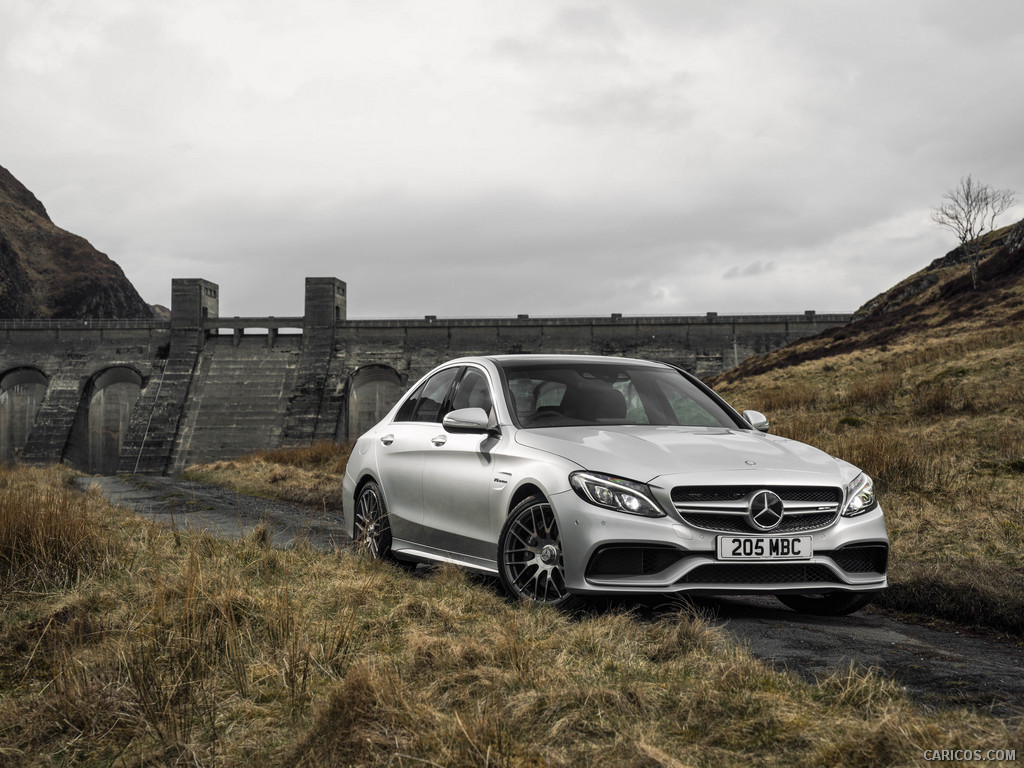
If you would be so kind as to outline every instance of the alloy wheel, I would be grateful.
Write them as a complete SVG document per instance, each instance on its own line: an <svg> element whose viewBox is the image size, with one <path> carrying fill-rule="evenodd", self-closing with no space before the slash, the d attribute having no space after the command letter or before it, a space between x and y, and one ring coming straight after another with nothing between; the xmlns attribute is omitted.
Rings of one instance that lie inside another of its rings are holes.
<svg viewBox="0 0 1024 768"><path fill-rule="evenodd" d="M378 486L374 483L370 483L362 489L358 499L355 523L354 538L358 547L366 552L374 559L384 559L389 552L391 537L390 525Z"/></svg>
<svg viewBox="0 0 1024 768"><path fill-rule="evenodd" d="M515 509L507 522L501 544L503 582L518 596L536 602L558 604L567 600L570 596L565 586L563 555L557 523L551 505L534 497Z"/></svg>

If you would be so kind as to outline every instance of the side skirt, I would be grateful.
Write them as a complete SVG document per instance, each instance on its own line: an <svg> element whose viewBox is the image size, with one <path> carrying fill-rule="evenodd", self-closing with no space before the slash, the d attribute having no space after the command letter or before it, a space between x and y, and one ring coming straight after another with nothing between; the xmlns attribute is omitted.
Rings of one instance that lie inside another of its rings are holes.
<svg viewBox="0 0 1024 768"><path fill-rule="evenodd" d="M498 576L497 565L495 561L472 557L426 547L414 545L407 541L394 539L392 543L392 552L399 558L423 562L446 563L457 565L478 573L493 576Z"/></svg>

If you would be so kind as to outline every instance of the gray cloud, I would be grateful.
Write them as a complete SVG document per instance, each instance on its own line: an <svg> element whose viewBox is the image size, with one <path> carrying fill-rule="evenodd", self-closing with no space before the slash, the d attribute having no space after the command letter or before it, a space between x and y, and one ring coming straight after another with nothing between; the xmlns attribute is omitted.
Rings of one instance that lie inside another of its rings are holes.
<svg viewBox="0 0 1024 768"><path fill-rule="evenodd" d="M305 275L335 275L349 281L352 316L630 314L853 309L954 245L928 221L928 210L964 173L1024 193L1024 163L1017 148L1024 126L1016 73L1024 69L1024 5L1004 0L972 6L945 0L836 4L614 0L598 5L556 2L290 5L281 0L191 0L151 6L92 0L79 4L20 3L6 10L0 33L0 143L4 164L40 197L58 224L82 235L119 262L147 299L167 304L172 276L201 276L219 282L225 314L300 314ZM1024 216L1022 205L1002 220Z"/></svg>
<svg viewBox="0 0 1024 768"><path fill-rule="evenodd" d="M603 125L640 131L680 131L692 120L696 109L686 98L684 85L687 76L680 74L661 82L622 86L589 93L573 94L566 101L541 107L539 114L547 119L592 130Z"/></svg>
<svg viewBox="0 0 1024 768"><path fill-rule="evenodd" d="M730 268L722 275L723 279L732 280L739 278L758 277L775 271L775 263L771 261L764 263L759 260L742 267L734 266Z"/></svg>

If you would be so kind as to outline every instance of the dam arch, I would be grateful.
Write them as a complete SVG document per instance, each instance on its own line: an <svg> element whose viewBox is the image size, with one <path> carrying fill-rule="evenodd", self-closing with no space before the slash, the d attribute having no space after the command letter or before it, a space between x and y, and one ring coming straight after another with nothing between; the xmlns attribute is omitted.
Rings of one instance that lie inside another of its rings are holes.
<svg viewBox="0 0 1024 768"><path fill-rule="evenodd" d="M77 420L76 429L71 442L79 444L84 450L78 451L79 463L84 457L84 470L92 474L113 474L117 472L118 461L134 408L141 394L143 379L139 372L133 368L124 366L112 366L96 373L85 388L83 395L84 417Z"/></svg>
<svg viewBox="0 0 1024 768"><path fill-rule="evenodd" d="M337 436L340 440L353 440L378 422L399 399L404 390L404 384L401 376L395 369L385 365L373 364L359 368L348 378L347 419L342 419L338 427L345 426L345 433Z"/></svg>
<svg viewBox="0 0 1024 768"><path fill-rule="evenodd" d="M27 442L49 384L49 379L40 369L32 367L22 367L9 370L0 376L0 463L8 463L14 461L19 457Z"/></svg>

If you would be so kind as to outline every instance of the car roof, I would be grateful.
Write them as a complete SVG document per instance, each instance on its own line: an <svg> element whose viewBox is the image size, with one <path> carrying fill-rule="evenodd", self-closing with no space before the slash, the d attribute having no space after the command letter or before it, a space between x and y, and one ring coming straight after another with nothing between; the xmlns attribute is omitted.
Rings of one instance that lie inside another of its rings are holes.
<svg viewBox="0 0 1024 768"><path fill-rule="evenodd" d="M618 364L625 363L655 367L665 367L666 364L654 361L610 356L559 354L508 354L488 356L482 359L487 359L499 364L514 362L545 364L556 363L568 363L572 362L594 364Z"/></svg>

